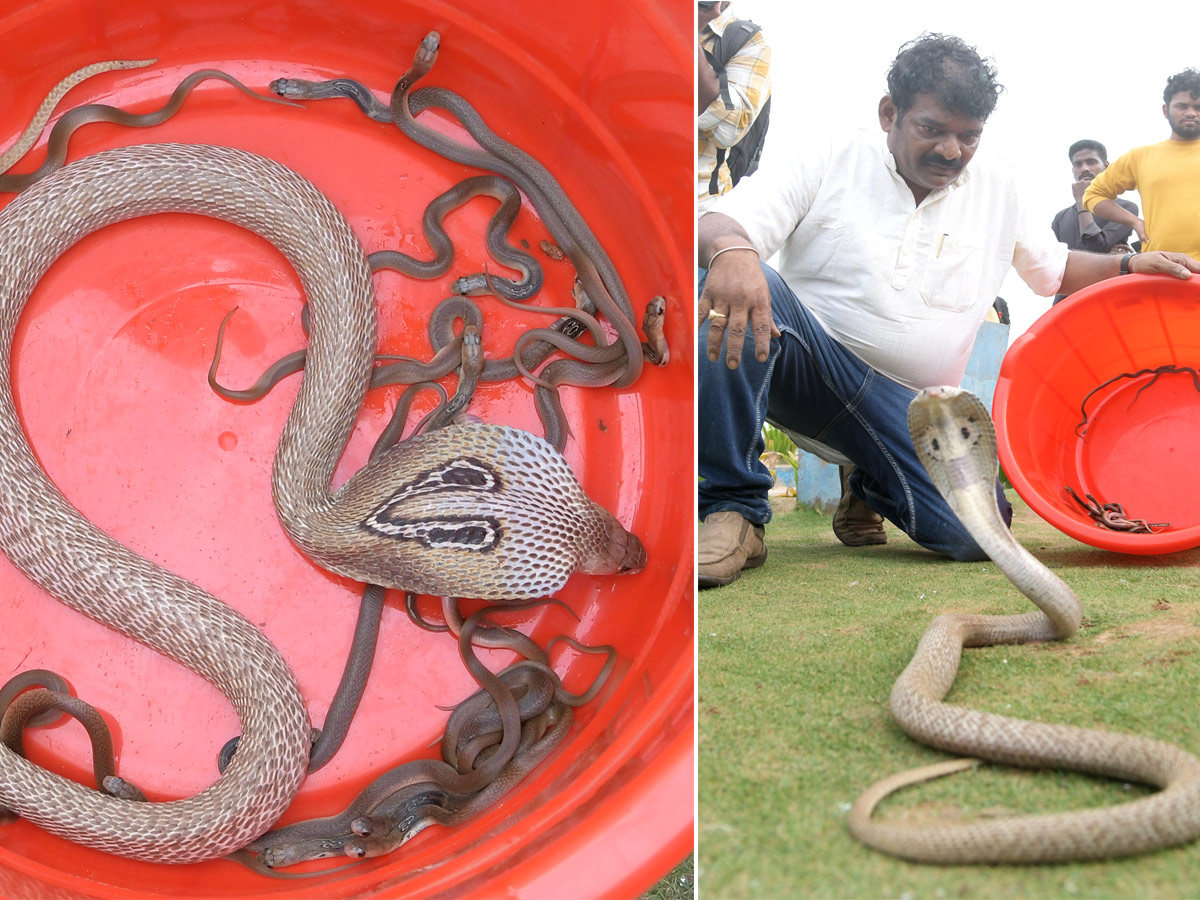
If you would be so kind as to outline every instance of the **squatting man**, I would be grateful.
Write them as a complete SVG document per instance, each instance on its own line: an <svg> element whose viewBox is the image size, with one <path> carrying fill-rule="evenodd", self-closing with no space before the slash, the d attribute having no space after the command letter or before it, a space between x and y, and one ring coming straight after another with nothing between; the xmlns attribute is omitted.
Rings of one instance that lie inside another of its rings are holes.
<svg viewBox="0 0 1200 900"><path fill-rule="evenodd" d="M767 494L773 477L760 461L762 424L766 418L830 461L855 465L847 488L872 513L888 519L922 546L957 560L982 559L984 554L937 492L916 456L906 426L906 408L918 388L959 384L976 334L1010 265L1039 296L1067 293L1128 271L1191 277L1200 263L1185 254L1153 252L1116 256L1069 250L1029 214L1012 170L976 152L1001 90L994 65L957 37L927 33L901 48L887 75L887 94L878 102L879 131L824 135L803 151L768 141L760 169L722 197L698 223L698 264L705 269L698 306L698 331L699 585L726 585L767 558L763 526L772 516ZM1003 512L1011 518L1011 508L996 485ZM779 252L777 270L761 262Z"/></svg>

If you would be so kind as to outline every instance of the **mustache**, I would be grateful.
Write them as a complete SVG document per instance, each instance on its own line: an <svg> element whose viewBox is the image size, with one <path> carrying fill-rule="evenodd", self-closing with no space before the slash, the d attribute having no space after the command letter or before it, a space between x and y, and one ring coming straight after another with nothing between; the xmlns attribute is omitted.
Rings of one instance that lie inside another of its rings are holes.
<svg viewBox="0 0 1200 900"><path fill-rule="evenodd" d="M957 170L961 170L963 166L962 159L953 160L949 160L935 153L928 153L919 158L922 165L939 167Z"/></svg>

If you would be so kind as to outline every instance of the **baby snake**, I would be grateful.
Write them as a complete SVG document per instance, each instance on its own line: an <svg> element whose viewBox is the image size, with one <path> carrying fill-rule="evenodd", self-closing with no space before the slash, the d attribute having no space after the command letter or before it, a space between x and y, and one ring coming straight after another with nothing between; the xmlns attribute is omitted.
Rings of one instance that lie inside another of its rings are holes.
<svg viewBox="0 0 1200 900"><path fill-rule="evenodd" d="M620 277L603 248L555 179L536 159L494 133L466 100L448 89L429 87L414 92L412 87L432 69L438 54L441 35L431 31L419 45L413 64L393 88L388 107L378 102L363 84L345 78L316 83L297 79L281 78L271 82L270 90L288 99L320 99L349 96L373 120L394 123L407 137L445 158L507 177L527 195L566 256L570 258L588 295L618 331L619 346L624 352L622 366L582 375L585 384L612 383L619 387L630 385L640 374L642 357L631 305ZM441 108L453 115L479 146L462 143L417 121L416 116L430 108ZM623 358L614 346L607 359L613 361Z"/></svg>
<svg viewBox="0 0 1200 900"><path fill-rule="evenodd" d="M0 174L0 192L19 192L61 167L65 161L71 137L82 126L97 123L107 123L136 128L154 127L175 115L196 85L208 80L220 80L236 88L244 94L257 100L290 106L294 104L280 98L256 93L231 76L219 70L205 69L190 74L181 81L161 108L147 113L136 114L105 104L88 104L70 109L56 122L49 135L45 160L35 171L23 174ZM141 67L151 64L154 60L116 61L94 64L79 70L60 82L44 100L30 125L16 143L0 157L0 172L4 172L22 155L13 151L30 145L47 120L53 107L69 89L85 77L105 70Z"/></svg>
<svg viewBox="0 0 1200 900"><path fill-rule="evenodd" d="M91 742L93 758L93 773L99 790L128 799L146 801L145 795L138 788L116 775L116 762L112 736L101 714L92 706L67 692L42 688L22 692L10 702L0 701L3 717L0 727L0 742L19 755L24 756L23 732L25 728L37 724L47 716L56 719L61 712L76 719L86 730ZM0 821L4 820L5 810L0 809ZM23 673L14 680L20 680L29 673ZM57 675L50 673L52 679L58 679ZM5 688L12 688L13 680Z"/></svg>
<svg viewBox="0 0 1200 900"><path fill-rule="evenodd" d="M413 92L412 87L430 71L438 55L440 35L430 31L417 50L412 67L396 82L386 111L363 85L345 78L323 83L283 78L271 82L271 89L284 97L301 100L350 95L373 120L390 121L415 142L450 160L508 177L528 197L560 247L573 264L585 293L617 331L617 341L593 347L575 342L569 352L588 359L558 359L546 365L536 379L535 402L543 422L562 420L556 388L562 384L626 387L637 379L642 367L643 353L628 295L608 255L553 176L536 159L494 133L466 100L448 89L430 87ZM418 121L415 116L432 107L451 113L479 146L457 141ZM544 329L530 330L527 340L542 338L560 345L561 336ZM656 362L665 363L667 358L656 356Z"/></svg>
<svg viewBox="0 0 1200 900"><path fill-rule="evenodd" d="M854 836L871 848L914 861L951 864L1061 862L1126 856L1190 842L1200 835L1200 761L1182 749L1156 740L1085 728L1029 722L943 703L953 683L963 647L1066 639L1077 630L1083 615L1077 595L1017 542L1002 521L993 492L998 470L994 428L984 405L973 395L957 388L937 387L920 392L909 407L909 427L917 453L941 493L972 536L1017 588L1042 611L1008 616L945 614L933 620L891 693L891 711L901 729L920 742L974 759L949 761L885 779L865 791L854 804L847 823ZM1014 817L956 825L921 826L872 820L872 808L895 789L972 766L980 759L1029 768L1059 768L1156 786L1162 790L1132 802L1077 812Z"/></svg>
<svg viewBox="0 0 1200 900"><path fill-rule="evenodd" d="M378 250L368 256L373 272L386 267L416 278L427 279L436 278L449 270L454 260L453 244L442 223L447 214L477 196L489 196L501 202L489 221L486 230L486 243L492 258L521 272L521 281L478 273L459 277L450 288L455 295L475 295L495 289L503 296L513 300L526 300L541 290L542 270L537 261L529 254L510 245L505 238L520 209L520 194L512 183L498 176L484 175L465 179L431 201L422 217L422 229L435 258L429 261L420 260L396 250Z"/></svg>
<svg viewBox="0 0 1200 900"><path fill-rule="evenodd" d="M392 851L431 824L454 825L477 814L521 781L563 738L571 716L570 708L590 699L591 691L578 696L565 692L541 649L532 645L539 658L512 665L497 675L486 669L470 649L483 616L501 609L518 609L532 603L482 608L462 622L457 638L464 663L484 689L455 707L442 742L442 759L418 759L400 764L377 777L338 815L295 823L267 833L249 846L263 864L272 868L333 856L369 857ZM607 664L596 681L602 683L609 669ZM553 710L553 723L540 718ZM596 652L613 653L606 648L587 648ZM515 699L518 688L523 690L520 700ZM426 810L413 809L413 802Z"/></svg>
<svg viewBox="0 0 1200 900"><path fill-rule="evenodd" d="M36 110L24 132L0 156L0 172L5 172L14 164L34 145L57 105L72 88L89 78L103 72L146 67L157 61L153 59L144 60L118 60L98 62L84 67L68 75L53 87Z"/></svg>

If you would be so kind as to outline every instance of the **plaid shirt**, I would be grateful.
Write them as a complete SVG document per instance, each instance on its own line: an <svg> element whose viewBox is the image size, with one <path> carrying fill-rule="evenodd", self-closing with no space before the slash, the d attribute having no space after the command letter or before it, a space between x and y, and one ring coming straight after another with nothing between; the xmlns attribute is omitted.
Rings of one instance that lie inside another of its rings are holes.
<svg viewBox="0 0 1200 900"><path fill-rule="evenodd" d="M726 109L722 97L718 96L699 116L697 122L698 157L697 170L697 196L701 212L716 199L709 195L709 185L713 169L716 164L718 148L730 148L742 138L769 98L771 90L770 70L771 50L760 31L747 42L728 63L726 72L733 109ZM726 27L738 19L728 9L704 27L699 36L702 48L711 52ZM732 186L728 165L722 164L719 174L719 193L726 193Z"/></svg>

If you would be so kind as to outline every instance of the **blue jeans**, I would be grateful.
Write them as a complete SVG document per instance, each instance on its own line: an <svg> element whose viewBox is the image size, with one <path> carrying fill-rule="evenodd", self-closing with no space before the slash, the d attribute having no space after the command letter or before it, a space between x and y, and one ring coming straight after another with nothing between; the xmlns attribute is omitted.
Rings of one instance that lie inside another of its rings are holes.
<svg viewBox="0 0 1200 900"><path fill-rule="evenodd" d="M979 560L987 558L935 488L915 454L907 427L907 408L915 392L878 372L830 337L774 270L764 264L773 316L782 337L772 340L767 362L756 360L750 334L738 368L731 370L725 365L724 350L716 362L707 360L708 321L698 329L698 395L697 428L699 469L698 510L701 520L716 511L734 510L753 523L764 524L772 517L768 496L773 476L758 458L764 448L761 432L764 419L833 448L857 465L849 480L850 491L924 547L957 560ZM1011 521L1011 508L998 482L997 494L1004 520Z"/></svg>

